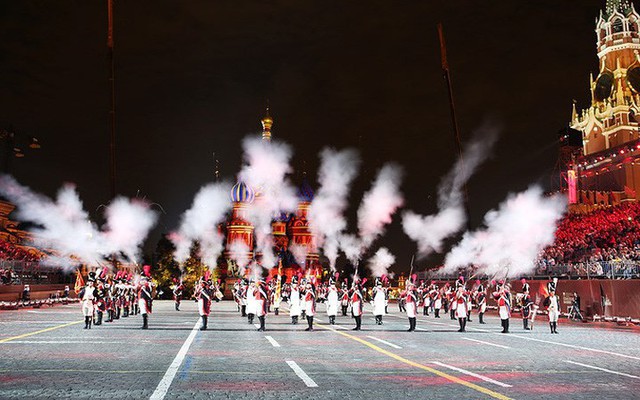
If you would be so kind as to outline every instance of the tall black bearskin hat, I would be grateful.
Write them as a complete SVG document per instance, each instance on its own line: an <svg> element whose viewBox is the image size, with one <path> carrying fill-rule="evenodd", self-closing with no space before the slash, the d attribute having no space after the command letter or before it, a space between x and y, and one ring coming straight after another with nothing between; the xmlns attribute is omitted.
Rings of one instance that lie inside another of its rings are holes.
<svg viewBox="0 0 640 400"><path fill-rule="evenodd" d="M556 291L558 278L553 278L553 280L547 283L547 287L549 292L554 292Z"/></svg>
<svg viewBox="0 0 640 400"><path fill-rule="evenodd" d="M291 279L291 284L298 284L298 278L297 276L293 276Z"/></svg>
<svg viewBox="0 0 640 400"><path fill-rule="evenodd" d="M88 281L93 282L96 280L96 273L92 271L90 273L89 271L88 277Z"/></svg>
<svg viewBox="0 0 640 400"><path fill-rule="evenodd" d="M332 277L330 277L329 280L329 285L335 285L335 283L336 283L334 278Z"/></svg>
<svg viewBox="0 0 640 400"><path fill-rule="evenodd" d="M378 277L376 277L374 283L375 281L374 285L377 286L382 286L382 280Z"/></svg>

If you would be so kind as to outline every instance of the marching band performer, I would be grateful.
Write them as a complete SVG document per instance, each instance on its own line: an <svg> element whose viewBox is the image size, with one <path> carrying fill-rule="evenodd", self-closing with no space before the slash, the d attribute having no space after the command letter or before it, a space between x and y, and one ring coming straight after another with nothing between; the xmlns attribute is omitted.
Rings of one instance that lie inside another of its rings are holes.
<svg viewBox="0 0 640 400"><path fill-rule="evenodd" d="M346 277L342 283L342 284L340 296L341 306L342 316L347 316L348 308L350 300L350 296L348 286L347 280Z"/></svg>
<svg viewBox="0 0 640 400"><path fill-rule="evenodd" d="M465 332L466 325L468 313L468 295L465 288L463 279L464 278L460 277L458 282L462 282L458 286L455 296L454 300L457 304L455 313L459 323L460 327L459 332Z"/></svg>
<svg viewBox="0 0 640 400"><path fill-rule="evenodd" d="M85 286L81 291L79 295L82 299L82 310L85 321L85 325L84 329L91 329L92 319L93 319L95 296L95 286L94 288L95 273L91 272L89 276L88 280Z"/></svg>
<svg viewBox="0 0 640 400"><path fill-rule="evenodd" d="M528 326L529 324L532 313L532 309L534 304L529 294L530 292L530 285L525 281L527 280L523 278L521 281L523 285L523 292L520 300L521 310L523 322L523 328L526 330L530 330L533 328Z"/></svg>
<svg viewBox="0 0 640 400"><path fill-rule="evenodd" d="M406 314L409 320L409 327L408 332L413 332L416 328L416 318L417 310L418 296L415 289L415 284L411 278L406 280L406 289L401 296L405 299L405 304Z"/></svg>
<svg viewBox="0 0 640 400"><path fill-rule="evenodd" d="M266 284L264 279L260 279L256 284L253 295L255 303L255 310L257 315L260 322L260 327L256 330L261 331L265 331L265 325L268 306L268 301L269 297Z"/></svg>
<svg viewBox="0 0 640 400"><path fill-rule="evenodd" d="M172 291L175 305L175 309L176 311L180 311L179 307L182 299L184 288L184 286L182 280L178 281L176 279L176 284Z"/></svg>
<svg viewBox="0 0 640 400"><path fill-rule="evenodd" d="M382 318L385 312L386 299L386 295L385 290L382 285L382 281L380 278L376 278L375 282L375 286L373 290L373 312L377 325L383 325Z"/></svg>
<svg viewBox="0 0 640 400"><path fill-rule="evenodd" d="M195 296L197 300L198 304L198 308L199 314L201 318L201 325L200 330L207 330L208 321L208 317L210 314L212 299L211 281L203 277L200 281L196 289Z"/></svg>
<svg viewBox="0 0 640 400"><path fill-rule="evenodd" d="M326 310L327 315L329 319L329 323L332 325L335 325L335 319L337 315L338 311L338 307L340 302L339 299L338 291L335 284L336 282L333 277L330 277L329 282L329 286L327 295Z"/></svg>
<svg viewBox="0 0 640 400"><path fill-rule="evenodd" d="M313 321L315 313L316 303L316 296L315 289L314 285L309 281L306 286L305 297L306 318L308 323L308 328L305 329L305 331L313 331Z"/></svg>
<svg viewBox="0 0 640 400"><path fill-rule="evenodd" d="M502 280L496 285L496 290L493 294L494 298L497 300L499 309L499 315L501 319L501 324L503 328L502 333L509 333L509 320L511 312L511 295L506 284Z"/></svg>
<svg viewBox="0 0 640 400"><path fill-rule="evenodd" d="M151 314L152 310L152 303L153 299L152 290L152 286L149 280L150 278L150 266L145 265L144 267L145 275L141 277L140 285L138 291L138 302L139 306L143 319L143 325L140 329L148 329L148 314Z"/></svg>
<svg viewBox="0 0 640 400"><path fill-rule="evenodd" d="M557 324L560 312L560 301L556 293L557 282L558 278L553 278L553 281L549 282L547 285L549 296L544 299L543 305L547 308L549 320L550 328L552 334L558 334L557 328Z"/></svg>
<svg viewBox="0 0 640 400"><path fill-rule="evenodd" d="M249 286L246 293L246 304L247 302L246 310L249 324L253 324L254 318L257 310L257 306L255 297L256 287L256 283L252 277L249 282Z"/></svg>
<svg viewBox="0 0 640 400"><path fill-rule="evenodd" d="M363 309L363 302L364 302L362 290L362 286L366 280L361 284L355 277L353 287L353 293L351 296L351 306L353 318L355 319L356 325L352 330L361 330L361 326Z"/></svg>
<svg viewBox="0 0 640 400"><path fill-rule="evenodd" d="M480 282L479 279L477 282L479 285L477 289L476 298L476 302L478 306L479 318L479 323L482 324L486 324L483 319L484 315L486 311L486 293L484 287Z"/></svg>
<svg viewBox="0 0 640 400"><path fill-rule="evenodd" d="M292 324L297 324L300 313L300 294L298 286L298 277L293 275L291 282L291 286L289 302L289 312L292 320Z"/></svg>

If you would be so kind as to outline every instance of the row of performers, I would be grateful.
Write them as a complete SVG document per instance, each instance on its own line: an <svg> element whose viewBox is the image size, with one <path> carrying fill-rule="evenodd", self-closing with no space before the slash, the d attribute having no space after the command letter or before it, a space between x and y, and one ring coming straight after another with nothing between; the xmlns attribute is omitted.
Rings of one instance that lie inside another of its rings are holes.
<svg viewBox="0 0 640 400"><path fill-rule="evenodd" d="M282 302L287 302L292 325L298 324L300 318L306 319L308 326L305 331L313 331L313 325L317 303L325 303L327 316L331 325L335 325L336 318L339 312L346 317L349 310L356 323L354 330L360 330L364 304L368 297L371 301L377 325L382 325L383 315L387 313L389 295L388 288L383 285L384 279L377 279L370 295L364 288L367 279L355 280L350 289L346 279L338 289L336 278L331 277L328 282L317 284L313 278L309 279L294 276L290 283L284 283L278 288L277 280L240 280L234 284L233 295L242 317L246 317L251 325L256 315L260 322L259 332L265 330L265 317L273 305L274 314L278 315Z"/></svg>
<svg viewBox="0 0 640 400"><path fill-rule="evenodd" d="M79 290L78 296L81 300L82 310L85 321L84 329L91 329L91 325L103 325L103 315L107 317L104 322L112 322L122 317L141 314L143 319L142 329L148 329L148 316L152 311L152 302L154 294L154 287L148 276L144 275L135 284L132 273L128 275L120 271L114 276L108 276L105 268L102 272L90 272L85 286Z"/></svg>
<svg viewBox="0 0 640 400"><path fill-rule="evenodd" d="M477 286L471 290L467 290L463 276L456 281L455 289L447 283L440 289L433 280L428 287L422 283L418 285L411 279L407 281L405 291L400 295L399 304L400 310L406 312L409 322L409 331L414 331L416 327L416 315L420 306L423 306L423 314L428 316L430 310L435 313L435 318L440 318L439 311L449 312L451 319L458 320L460 327L458 332L466 332L466 322L471 322L471 314L474 304L478 308L479 324L485 324L483 317L487 306L487 296L486 291L480 281L476 281ZM493 282L495 289L490 295L496 300L503 333L509 333L509 323L514 300L508 283L501 281L497 283ZM520 307L524 330L531 330L539 307L533 301L530 294L530 285L522 278L523 290L516 295L517 303ZM547 284L547 294L542 304L546 309L548 314L551 333L557 334L557 324L560 313L560 300L556 294L557 278Z"/></svg>

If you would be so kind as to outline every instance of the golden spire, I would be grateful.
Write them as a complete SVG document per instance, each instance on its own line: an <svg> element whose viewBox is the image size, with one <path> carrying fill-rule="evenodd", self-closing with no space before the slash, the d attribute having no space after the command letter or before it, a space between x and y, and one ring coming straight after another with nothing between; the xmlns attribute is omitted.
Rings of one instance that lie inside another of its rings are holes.
<svg viewBox="0 0 640 400"><path fill-rule="evenodd" d="M265 116L263 117L261 121L263 129L262 134L262 139L266 141L270 141L271 139L271 128L273 124L273 120L269 113L269 106L267 105Z"/></svg>

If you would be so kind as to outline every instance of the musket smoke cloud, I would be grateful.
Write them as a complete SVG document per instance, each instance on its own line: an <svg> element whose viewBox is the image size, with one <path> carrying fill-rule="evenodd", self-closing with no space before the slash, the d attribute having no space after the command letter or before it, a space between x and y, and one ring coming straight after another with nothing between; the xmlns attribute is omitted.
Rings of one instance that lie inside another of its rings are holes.
<svg viewBox="0 0 640 400"><path fill-rule="evenodd" d="M92 265L104 263L113 255L124 261L136 262L140 252L139 247L156 221L157 215L142 201L117 198L106 209L107 222L104 233L100 231L94 223L90 221L88 213L83 209L82 203L73 185L68 184L59 189L55 202L44 195L35 193L9 176L1 176L0 181L0 193L17 206L16 216L19 220L30 222L38 226L32 230L37 247L56 250L55 261L63 263L63 267L72 268L81 263Z"/></svg>
<svg viewBox="0 0 640 400"><path fill-rule="evenodd" d="M431 215L423 216L411 211L406 211L403 215L403 228L406 234L417 243L419 255L423 258L434 252L442 252L443 241L461 230L466 222L467 218L464 208L464 186L471 176L475 173L479 166L489 155L498 137L498 128L486 124L474 133L474 137L452 169L443 179L438 189L438 213Z"/></svg>
<svg viewBox="0 0 640 400"><path fill-rule="evenodd" d="M387 274L388 269L395 261L395 257L386 247L381 247L369 261L368 266L371 271L373 277L381 277Z"/></svg>
<svg viewBox="0 0 640 400"><path fill-rule="evenodd" d="M244 164L239 174L239 179L251 187L256 193L256 200L248 206L248 218L255 228L256 242L256 251L262 253L262 267L271 269L277 262L277 258L273 252L273 242L271 225L273 220L291 212L296 209L298 201L295 191L289 181L288 176L291 172L290 160L292 155L291 148L286 144L275 140L266 141L251 136L243 141L244 155Z"/></svg>
<svg viewBox="0 0 640 400"><path fill-rule="evenodd" d="M536 258L544 247L553 243L558 220L562 218L567 206L567 198L562 195L544 196L542 189L538 186L533 186L523 192L510 196L495 210L489 211L485 216L484 223L487 228L465 233L460 243L452 249L446 257L445 266L441 271L445 274L455 272L457 268L472 266L477 269L478 273L491 276L511 278L529 274L534 271Z"/></svg>
<svg viewBox="0 0 640 400"><path fill-rule="evenodd" d="M217 259L222 251L224 238L217 229L217 225L224 221L231 206L229 197L230 185L225 183L211 183L204 186L197 193L190 208L182 215L180 226L177 232L169 236L176 247L174 255L179 264L185 262L189 256L191 248L196 241L200 243L200 256L203 262L211 268L215 268L217 264Z"/></svg>
<svg viewBox="0 0 640 400"><path fill-rule="evenodd" d="M348 205L348 197L350 186L357 173L360 162L358 154L354 149L348 149L337 151L326 147L320 154L321 164L318 175L319 188L310 206L308 215L310 228L316 236L317 245L323 249L323 253L329 260L331 269L335 272L335 265L339 249L338 236L346 229L347 225L344 213Z"/></svg>
<svg viewBox="0 0 640 400"><path fill-rule="evenodd" d="M379 172L369 191L364 194L362 201L358 210L358 226L359 236L362 243L362 251L366 250L373 242L377 238L384 232L384 227L392 221L392 217L395 212L404 202L403 196L400 190L400 186L402 175L400 167L394 164L386 164Z"/></svg>

